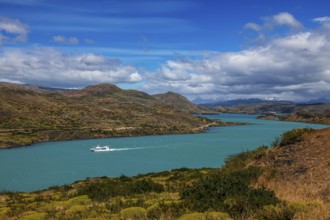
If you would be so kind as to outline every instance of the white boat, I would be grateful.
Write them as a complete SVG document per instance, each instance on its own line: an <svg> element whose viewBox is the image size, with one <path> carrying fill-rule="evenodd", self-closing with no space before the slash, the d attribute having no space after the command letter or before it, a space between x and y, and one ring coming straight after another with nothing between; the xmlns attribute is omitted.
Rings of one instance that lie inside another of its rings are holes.
<svg viewBox="0 0 330 220"><path fill-rule="evenodd" d="M90 150L93 152L104 152L111 151L110 147L108 146L100 146L99 145L92 147Z"/></svg>

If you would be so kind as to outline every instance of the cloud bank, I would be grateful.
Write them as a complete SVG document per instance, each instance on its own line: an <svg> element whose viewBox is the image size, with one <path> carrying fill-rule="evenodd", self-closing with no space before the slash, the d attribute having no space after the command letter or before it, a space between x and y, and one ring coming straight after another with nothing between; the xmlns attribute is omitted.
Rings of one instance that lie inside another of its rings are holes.
<svg viewBox="0 0 330 220"><path fill-rule="evenodd" d="M273 97L281 99L302 100L302 99L328 96L330 92L330 27L323 25L320 29L312 31L302 31L290 34L286 36L273 39L262 46L258 46L237 52L225 53L214 53L197 60L182 59L168 61L159 68L156 73L150 76L150 81L145 89L156 92L161 87L163 92L169 90L174 90L192 97L198 96L206 98L215 97L223 99L256 97L263 98ZM302 28L301 23L296 20L293 16L287 13L281 13L272 17L273 24L286 25L295 28ZM259 25L252 23L248 23L245 27L258 31L267 27L264 25Z"/></svg>
<svg viewBox="0 0 330 220"><path fill-rule="evenodd" d="M7 49L0 53L0 78L2 81L13 82L18 82L57 87L80 87L88 85L107 82L108 83L134 83L142 80L142 76L135 67L128 65L124 65L118 60L95 54L66 54L51 48L37 47L28 50L16 49Z"/></svg>

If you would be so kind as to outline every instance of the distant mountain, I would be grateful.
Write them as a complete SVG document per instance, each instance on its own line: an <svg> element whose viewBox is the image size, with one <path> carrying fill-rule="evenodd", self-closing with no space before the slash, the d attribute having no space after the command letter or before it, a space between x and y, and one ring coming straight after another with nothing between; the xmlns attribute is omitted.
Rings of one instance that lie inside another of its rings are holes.
<svg viewBox="0 0 330 220"><path fill-rule="evenodd" d="M283 102L287 103L308 104L330 104L330 98L326 97L322 97L320 98L303 101L297 102L285 100L271 99L261 99L257 98L243 99L237 99L222 101L206 100L200 99L196 99L192 102L200 106L212 107L216 107L220 106L225 107L232 107L238 105L254 104L267 103L283 103Z"/></svg>
<svg viewBox="0 0 330 220"><path fill-rule="evenodd" d="M0 147L10 147L30 144L35 142L46 141L75 139L120 136L197 132L212 122L209 120L195 117L187 113L189 108L192 110L200 108L190 103L187 99L177 94L170 93L165 95L152 96L140 91L134 90L123 90L116 86L111 84L103 84L91 86L77 90L65 90L26 85L6 83L0 83Z"/></svg>
<svg viewBox="0 0 330 220"><path fill-rule="evenodd" d="M305 102L301 102L303 103L312 104L321 103L326 104L330 104L330 98L324 97L321 98L309 100Z"/></svg>
<svg viewBox="0 0 330 220"><path fill-rule="evenodd" d="M215 107L217 106L230 107L238 105L254 104L267 103L272 103L285 102L289 102L291 101L275 100L266 100L255 98L252 98L248 99L237 99L224 101L214 102L209 103L199 104L200 106Z"/></svg>

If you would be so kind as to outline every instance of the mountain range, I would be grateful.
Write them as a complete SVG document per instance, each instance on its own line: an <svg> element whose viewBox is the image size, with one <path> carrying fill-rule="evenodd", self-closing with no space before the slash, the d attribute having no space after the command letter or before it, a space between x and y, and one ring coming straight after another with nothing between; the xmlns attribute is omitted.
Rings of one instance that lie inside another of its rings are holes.
<svg viewBox="0 0 330 220"><path fill-rule="evenodd" d="M198 99L193 100L193 103L200 106L212 107L221 106L226 107L230 107L238 105L252 104L269 103L284 103L305 104L330 104L330 98L325 97L321 97L321 98L296 102L294 101L285 100L273 99L261 99L257 98L241 99L236 99L221 101L208 100Z"/></svg>

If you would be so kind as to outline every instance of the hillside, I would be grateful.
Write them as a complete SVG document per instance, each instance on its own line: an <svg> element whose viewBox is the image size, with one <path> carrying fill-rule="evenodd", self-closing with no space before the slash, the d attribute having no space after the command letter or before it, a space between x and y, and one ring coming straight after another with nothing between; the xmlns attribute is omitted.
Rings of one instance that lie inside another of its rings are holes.
<svg viewBox="0 0 330 220"><path fill-rule="evenodd" d="M326 124L330 124L330 104L315 103L313 104L300 104L289 102L262 102L264 103L251 104L247 104L237 105L229 107L218 106L212 108L223 113L232 113L255 114L262 114L257 119L279 120L312 123Z"/></svg>
<svg viewBox="0 0 330 220"><path fill-rule="evenodd" d="M330 105L328 105L328 111L327 109L326 113L316 113L308 111L308 109L302 110L295 112L292 114L279 116L280 121L281 120L290 121L296 121L310 123L329 124L330 124Z"/></svg>
<svg viewBox="0 0 330 220"><path fill-rule="evenodd" d="M201 220L206 219L218 220L231 219L294 219L298 220L309 219L327 219L330 215L330 196L329 185L330 179L329 166L330 128L320 130L304 129L297 129L287 132L271 147L261 147L253 151L244 152L228 158L222 168L213 168L193 169L183 168L157 173L150 173L133 177L121 176L117 178L100 177L78 181L70 185L49 187L49 189L28 193L0 192L0 219L144 219L178 219L182 220L193 219Z"/></svg>
<svg viewBox="0 0 330 220"><path fill-rule="evenodd" d="M301 130L294 130L283 135L282 142L269 151L265 155L254 162L255 165L265 168L271 172L273 176L272 180L262 179L259 184L275 191L276 195L281 199L295 204L303 211L308 213L299 213L300 219L327 219L330 215L330 138L330 128L315 131Z"/></svg>
<svg viewBox="0 0 330 220"><path fill-rule="evenodd" d="M289 102L261 102L263 103L249 104L245 104L237 105L229 107L225 107L221 106L222 110L221 112L234 113L258 114L261 114L265 112L273 111L274 112L288 114L293 113L299 111L307 111L312 113L323 114L329 114L330 112L330 104L324 104L320 103L314 104L301 104ZM220 106L216 107L214 108L220 108L218 107Z"/></svg>
<svg viewBox="0 0 330 220"><path fill-rule="evenodd" d="M151 96L143 92L132 90L123 90L114 85L108 84L89 86L80 90L67 90L44 88L33 86L4 83L0 83L0 97L1 101L0 112L0 148L20 146L42 141L65 140L74 139L139 135L160 134L187 133L196 132L204 129L210 124L222 124L205 119L194 117L168 104L167 105Z"/></svg>
<svg viewBox="0 0 330 220"><path fill-rule="evenodd" d="M154 98L158 100L167 105L173 106L177 109L184 111L191 114L213 114L218 112L210 108L202 107L203 106L198 106L189 101L188 99L181 95L176 93L170 92L168 92L164 94L159 94L153 95Z"/></svg>

